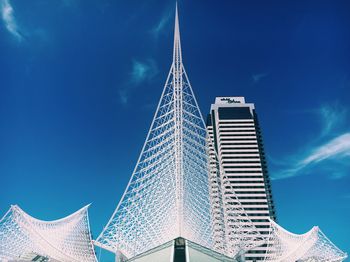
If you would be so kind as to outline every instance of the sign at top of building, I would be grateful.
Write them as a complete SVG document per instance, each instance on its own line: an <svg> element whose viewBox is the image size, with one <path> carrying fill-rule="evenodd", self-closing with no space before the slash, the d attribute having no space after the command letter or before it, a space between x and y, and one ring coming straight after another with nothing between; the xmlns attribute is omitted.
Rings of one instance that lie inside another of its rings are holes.
<svg viewBox="0 0 350 262"><path fill-rule="evenodd" d="M244 97L216 97L216 99L215 103L218 104L244 104L245 102L245 101Z"/></svg>

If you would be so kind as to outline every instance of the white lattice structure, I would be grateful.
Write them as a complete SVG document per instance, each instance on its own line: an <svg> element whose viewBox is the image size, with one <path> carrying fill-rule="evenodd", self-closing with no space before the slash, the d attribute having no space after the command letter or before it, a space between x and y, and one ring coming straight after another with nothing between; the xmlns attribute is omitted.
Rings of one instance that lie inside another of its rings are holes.
<svg viewBox="0 0 350 262"><path fill-rule="evenodd" d="M147 137L141 153L125 192L110 220L95 242L95 244L116 254L120 253L129 258L161 245L178 237L182 237L195 243L232 257L236 256L240 252L261 244L262 239L258 232L246 215L238 200L232 193L229 182L223 173L207 133L206 127L182 62L182 57L178 17L176 8L173 55L173 61L155 114ZM217 187L210 187L209 180L216 183ZM219 181L218 177L223 178Z"/></svg>
<svg viewBox="0 0 350 262"><path fill-rule="evenodd" d="M38 261L82 262L97 261L95 255L90 233L88 217L88 206L87 206L68 216L59 220L51 221L44 221L34 218L27 214L14 204L0 221L0 261L4 262L9 261L31 261L35 259Z"/></svg>
<svg viewBox="0 0 350 262"><path fill-rule="evenodd" d="M265 261L277 262L289 262L293 261L308 262L339 262L344 260L347 258L347 254L343 252L332 243L318 227L314 227L309 231L307 233L298 235L289 232L271 220L271 233L268 240L269 240L268 245L269 249L266 256Z"/></svg>

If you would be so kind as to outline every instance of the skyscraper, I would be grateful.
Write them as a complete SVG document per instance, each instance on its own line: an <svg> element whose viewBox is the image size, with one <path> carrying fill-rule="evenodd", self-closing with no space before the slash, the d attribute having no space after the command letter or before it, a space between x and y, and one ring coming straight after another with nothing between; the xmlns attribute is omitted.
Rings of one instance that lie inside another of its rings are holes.
<svg viewBox="0 0 350 262"><path fill-rule="evenodd" d="M211 107L207 120L207 126L209 134L213 140L218 159L226 175L224 178L229 180L232 189L251 220L261 234L265 235L269 233L269 218L276 220L276 217L269 176L266 163L261 132L253 103L245 103L245 97L217 97ZM263 255L266 251L266 247L262 246L250 251L246 254L246 261L257 261L263 259ZM218 186L213 184L212 187Z"/></svg>

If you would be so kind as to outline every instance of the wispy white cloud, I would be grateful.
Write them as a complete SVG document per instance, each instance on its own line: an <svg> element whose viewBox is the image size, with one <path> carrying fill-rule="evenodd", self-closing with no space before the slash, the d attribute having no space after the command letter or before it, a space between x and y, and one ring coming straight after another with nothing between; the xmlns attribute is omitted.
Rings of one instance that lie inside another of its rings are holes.
<svg viewBox="0 0 350 262"><path fill-rule="evenodd" d="M158 38L159 35L165 31L170 24L171 19L173 16L173 12L168 11L163 15L159 21L151 30L152 35L156 38Z"/></svg>
<svg viewBox="0 0 350 262"><path fill-rule="evenodd" d="M311 164L320 162L330 158L337 157L337 158L350 157L350 133L346 133L344 134L339 136L333 139L327 143L323 145L320 146L311 152L311 154L302 160L300 164L303 166Z"/></svg>
<svg viewBox="0 0 350 262"><path fill-rule="evenodd" d="M335 104L326 104L320 107L317 111L317 112L320 116L322 123L323 132L322 130L322 136L327 135L334 129L340 127L345 121L346 117L348 113L346 108L342 106L338 103L333 103Z"/></svg>
<svg viewBox="0 0 350 262"><path fill-rule="evenodd" d="M348 109L339 103L337 102L323 105L316 110L309 110L313 115L318 117L321 123L320 132L314 139L300 150L301 153L291 155L287 158L281 159L272 159L269 157L272 166L276 168L272 179L281 179L314 173L327 173L329 178L334 179L340 179L346 176L350 175L350 137L348 117Z"/></svg>
<svg viewBox="0 0 350 262"><path fill-rule="evenodd" d="M129 98L128 93L128 89L120 89L118 93L119 95L119 99L122 104L125 105L128 103Z"/></svg>
<svg viewBox="0 0 350 262"><path fill-rule="evenodd" d="M157 75L159 71L156 62L152 59L148 59L144 61L138 60L133 60L130 75L129 73L130 77L119 91L119 95L120 101L123 104L127 104L129 101L129 96L132 91L136 88L142 84L151 80Z"/></svg>
<svg viewBox="0 0 350 262"><path fill-rule="evenodd" d="M330 172L330 178L336 180L341 179L349 175L349 171L340 171L338 172Z"/></svg>
<svg viewBox="0 0 350 262"><path fill-rule="evenodd" d="M252 77L253 83L256 84L262 80L260 79L262 79L268 76L270 74L266 73L259 73L257 74L253 74Z"/></svg>
<svg viewBox="0 0 350 262"><path fill-rule="evenodd" d="M156 63L153 59L146 59L148 60L144 61L133 60L132 66L131 77L131 82L135 84L139 84L146 80L150 80L151 79L158 73L158 69Z"/></svg>
<svg viewBox="0 0 350 262"><path fill-rule="evenodd" d="M14 10L10 3L10 0L0 0L1 14L2 19L5 25L7 30L20 41L23 39L23 36L20 34L18 26L16 20L14 16Z"/></svg>
<svg viewBox="0 0 350 262"><path fill-rule="evenodd" d="M350 165L350 132L347 132L332 139L321 145L309 150L307 154L297 160L292 161L286 168L282 168L281 171L275 173L272 179L283 179L310 173L310 168L324 167L324 164L331 162L335 168L331 168L327 167L327 172L330 178L335 179L339 179L344 177L350 174L350 170L346 171L343 170L344 165L347 169Z"/></svg>

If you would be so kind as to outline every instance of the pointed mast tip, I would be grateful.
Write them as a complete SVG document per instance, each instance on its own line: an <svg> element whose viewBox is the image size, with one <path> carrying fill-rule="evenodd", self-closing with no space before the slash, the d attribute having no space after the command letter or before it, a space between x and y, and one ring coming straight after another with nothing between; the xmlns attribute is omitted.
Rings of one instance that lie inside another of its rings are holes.
<svg viewBox="0 0 350 262"><path fill-rule="evenodd" d="M182 62L181 46L180 37L179 21L178 14L178 4L176 0L175 20L174 35L174 43L173 58L173 62L176 63Z"/></svg>

